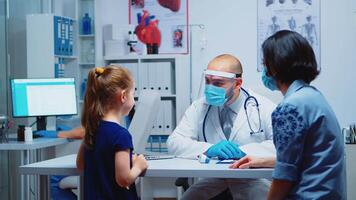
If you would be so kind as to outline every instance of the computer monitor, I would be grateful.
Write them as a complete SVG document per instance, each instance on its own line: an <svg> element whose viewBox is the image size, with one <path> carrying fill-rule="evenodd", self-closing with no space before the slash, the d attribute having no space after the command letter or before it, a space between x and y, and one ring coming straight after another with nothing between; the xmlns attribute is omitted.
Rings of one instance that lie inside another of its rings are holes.
<svg viewBox="0 0 356 200"><path fill-rule="evenodd" d="M12 106L13 110L13 117L37 117L37 130L46 130L46 116L67 115L73 115L77 114L77 107L75 85L74 78L48 78L46 79L12 79L11 82Z"/></svg>
<svg viewBox="0 0 356 200"><path fill-rule="evenodd" d="M154 124L156 120L157 115L157 111L159 110L160 99L160 95L157 91L151 90L142 90L139 95L137 106L135 106L135 114L134 114L128 130L131 133L133 141L133 145L136 153L141 153L139 154L145 153L145 149L148 138L151 133Z"/></svg>

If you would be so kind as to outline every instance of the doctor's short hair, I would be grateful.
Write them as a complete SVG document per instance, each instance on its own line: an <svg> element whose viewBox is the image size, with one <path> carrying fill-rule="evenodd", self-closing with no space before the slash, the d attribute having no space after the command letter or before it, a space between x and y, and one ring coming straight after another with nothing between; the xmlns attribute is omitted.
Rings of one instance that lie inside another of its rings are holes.
<svg viewBox="0 0 356 200"><path fill-rule="evenodd" d="M286 30L282 30L277 32L273 35L266 39L262 45L263 58L263 62L267 69L267 75L273 77L274 79L283 83L290 84L295 80L302 80L309 84L312 81L317 77L319 73L315 56L314 52L311 46L305 38L298 33L293 31Z"/></svg>
<svg viewBox="0 0 356 200"><path fill-rule="evenodd" d="M85 93L81 119L81 123L85 130L85 134L84 141L87 147L91 148L95 143L95 134L97 130L99 123L102 119L105 113L106 113L112 109L116 109L117 105L117 100L116 96L118 91L123 90L128 90L132 89L134 85L134 81L130 72L126 68L119 66L110 65L106 67L98 67L94 68L89 71Z"/></svg>

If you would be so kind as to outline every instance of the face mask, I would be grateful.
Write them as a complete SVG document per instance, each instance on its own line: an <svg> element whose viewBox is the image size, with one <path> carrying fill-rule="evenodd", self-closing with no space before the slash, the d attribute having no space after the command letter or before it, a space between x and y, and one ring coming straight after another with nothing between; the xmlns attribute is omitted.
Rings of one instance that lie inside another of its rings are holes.
<svg viewBox="0 0 356 200"><path fill-rule="evenodd" d="M221 106L225 104L225 102L233 96L233 92L228 92L230 93L227 98L226 95L226 89L221 87L219 87L212 85L206 85L205 90L205 94L206 100L209 105L216 106Z"/></svg>
<svg viewBox="0 0 356 200"><path fill-rule="evenodd" d="M275 80L272 77L268 76L267 77L267 72L265 67L264 66L262 72L262 76L261 78L264 85L264 86L272 91L278 90L277 84Z"/></svg>

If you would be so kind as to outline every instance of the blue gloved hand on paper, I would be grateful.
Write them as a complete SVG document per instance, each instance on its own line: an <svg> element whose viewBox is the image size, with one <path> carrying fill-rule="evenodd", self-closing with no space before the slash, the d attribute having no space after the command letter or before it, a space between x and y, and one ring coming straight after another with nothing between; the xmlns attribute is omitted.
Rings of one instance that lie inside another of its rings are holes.
<svg viewBox="0 0 356 200"><path fill-rule="evenodd" d="M212 146L207 150L206 155L211 158L213 157L217 157L220 159L239 159L246 155L238 146L238 145L232 142L225 140L224 140Z"/></svg>
<svg viewBox="0 0 356 200"><path fill-rule="evenodd" d="M53 130L39 130L41 131L36 131L35 134L42 136L40 137L51 138L57 138L58 132Z"/></svg>

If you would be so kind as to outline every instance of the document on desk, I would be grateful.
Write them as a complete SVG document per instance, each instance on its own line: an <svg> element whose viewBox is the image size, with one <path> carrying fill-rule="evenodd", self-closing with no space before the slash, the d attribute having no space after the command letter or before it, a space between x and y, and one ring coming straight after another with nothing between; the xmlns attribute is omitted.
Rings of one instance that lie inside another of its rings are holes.
<svg viewBox="0 0 356 200"><path fill-rule="evenodd" d="M231 159L227 159L223 160L219 160L215 163L218 164L231 164L235 162L235 160Z"/></svg>

